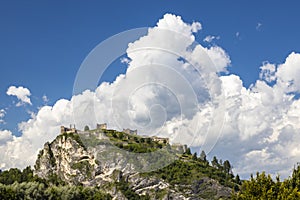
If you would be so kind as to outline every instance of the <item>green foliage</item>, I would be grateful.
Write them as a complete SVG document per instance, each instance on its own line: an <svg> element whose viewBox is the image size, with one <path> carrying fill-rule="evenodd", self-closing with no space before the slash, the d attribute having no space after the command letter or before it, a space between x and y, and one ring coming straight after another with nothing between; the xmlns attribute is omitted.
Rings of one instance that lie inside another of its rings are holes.
<svg viewBox="0 0 300 200"><path fill-rule="evenodd" d="M193 155L192 159L195 160L197 160L197 155L196 151Z"/></svg>
<svg viewBox="0 0 300 200"><path fill-rule="evenodd" d="M190 155L192 155L191 152L190 148L187 148L186 152L185 153L185 154Z"/></svg>
<svg viewBox="0 0 300 200"><path fill-rule="evenodd" d="M107 136L112 144L120 148L130 152L139 153L143 153L152 152L167 146L167 144L161 144L152 140L151 138L144 138L137 135L133 135L122 132L120 132L113 130L104 130L105 135ZM98 139L94 139L94 141L96 140Z"/></svg>
<svg viewBox="0 0 300 200"><path fill-rule="evenodd" d="M122 178L120 182L117 182L117 189L121 191L125 196L127 199L134 200L150 200L150 197L147 195L141 195L141 196L137 194L130 188L128 183L123 179Z"/></svg>
<svg viewBox="0 0 300 200"><path fill-rule="evenodd" d="M236 184L241 185L242 184L240 178L238 174L237 174L235 178L235 183L238 183Z"/></svg>
<svg viewBox="0 0 300 200"><path fill-rule="evenodd" d="M149 138L145 138L146 143L149 144L151 143L151 139Z"/></svg>
<svg viewBox="0 0 300 200"><path fill-rule="evenodd" d="M61 185L65 183L55 174L49 176L47 181L44 179L42 179L35 175L33 175L33 172L30 166L28 166L22 171L16 168L12 168L1 173L0 174L0 183L6 185L10 185L15 183L32 182L37 182L50 185L48 184Z"/></svg>
<svg viewBox="0 0 300 200"><path fill-rule="evenodd" d="M279 177L276 177L276 181L273 180L270 175L266 175L265 173L257 173L255 178L251 175L250 181L244 181L241 187L239 193L233 194L232 199L240 200L253 199L257 199L292 200L300 199L300 165L293 171L292 177L288 178L281 183Z"/></svg>
<svg viewBox="0 0 300 200"><path fill-rule="evenodd" d="M7 171L2 172L0 175L0 183L7 184L11 184L15 182L19 182L18 183L22 182L22 174L20 170L16 168L12 168Z"/></svg>
<svg viewBox="0 0 300 200"><path fill-rule="evenodd" d="M202 150L201 154L200 155L200 159L205 162L207 162L207 157L205 151Z"/></svg>
<svg viewBox="0 0 300 200"><path fill-rule="evenodd" d="M55 174L50 175L47 180L45 180L33 175L33 172L29 166L22 171L18 169L14 168L4 171L0 173L0 199L12 199L10 200L19 199L52 199L56 200L64 199L68 200L69 199L101 199L105 200L108 199L112 199L110 195L106 194L96 187L69 186L68 186Z"/></svg>
<svg viewBox="0 0 300 200"><path fill-rule="evenodd" d="M58 138L61 137L65 137L66 139L70 137L71 138L75 140L78 144L86 150L87 150L87 149L82 140L82 139L78 133L64 133L60 135L59 134Z"/></svg>
<svg viewBox="0 0 300 200"><path fill-rule="evenodd" d="M47 143L49 150L50 162L53 167L55 164L55 158L51 148L51 145L48 143Z"/></svg>
<svg viewBox="0 0 300 200"><path fill-rule="evenodd" d="M112 136L115 138L117 138L117 134L114 132L112 132Z"/></svg>
<svg viewBox="0 0 300 200"><path fill-rule="evenodd" d="M183 154L182 158L165 167L154 172L145 173L145 175L153 175L162 178L168 182L172 185L187 185L192 184L207 177L208 176L216 180L221 184L233 188L237 185L234 181L233 176L229 176L222 170L215 168L211 166L207 165L207 163L199 159L193 159L194 156L185 157L187 156Z"/></svg>
<svg viewBox="0 0 300 200"><path fill-rule="evenodd" d="M34 177L33 175L33 171L31 170L30 166L28 166L22 171L16 168L12 168L8 170L4 171L0 173L0 183L7 185L12 184L15 182L19 183L26 182L34 181L38 179L38 177Z"/></svg>
<svg viewBox="0 0 300 200"><path fill-rule="evenodd" d="M145 143L145 139L143 138L141 138L140 141L141 143Z"/></svg>
<svg viewBox="0 0 300 200"><path fill-rule="evenodd" d="M89 180L92 176L91 172L93 167L92 166L87 160L83 160L85 161L76 162L71 165L72 170L73 169L77 169L81 172L82 172L87 175L87 177Z"/></svg>
<svg viewBox="0 0 300 200"><path fill-rule="evenodd" d="M212 161L211 162L212 166L216 168L220 167L219 166L219 162L217 158L215 157L217 156L214 156Z"/></svg>
<svg viewBox="0 0 300 200"><path fill-rule="evenodd" d="M56 174L52 174L48 176L46 182L47 185L54 185L58 186L62 185L66 185L66 183Z"/></svg>
<svg viewBox="0 0 300 200"><path fill-rule="evenodd" d="M27 199L40 199L63 200L74 200L85 199L92 200L92 199L109 200L113 198L108 194L103 193L99 188L95 187L70 186L58 186L52 185L48 186L43 183L37 182L27 182L19 183L15 182L14 184L10 185L6 185L0 184L0 199L8 199L12 200Z"/></svg>
<svg viewBox="0 0 300 200"><path fill-rule="evenodd" d="M100 188L94 187L84 187L80 184L73 186L67 185L60 177L61 174L52 174L48 176L46 180L33 175L32 168L28 167L21 171L18 169L12 169L0 173L0 199L111 199L110 195L104 193ZM229 161L225 161L223 165L218 164L218 167L213 167L207 162L205 152L201 152L200 158L197 157L197 152L192 155L190 147L183 156L180 154L172 155L180 158L170 165L154 172L144 173L145 176L152 175L163 179L175 188L184 193L187 186L191 185L192 191L197 193L199 191L211 187L205 180L209 177L214 179L224 186L235 187L239 188L240 181L235 180L231 174L231 166ZM75 133L65 133L58 136L59 137L71 138L76 141L73 145L79 145L86 149L85 144L94 146L105 143L111 143L122 149L132 152L141 153L157 151L156 155L149 158L151 164L160 164L168 161L161 159L170 153L172 149L170 145L165 143L159 143L154 141L150 138L127 134L123 132L119 132L114 130L102 130L104 135L109 139L102 138L100 140L96 132L92 130L87 133L82 135ZM149 195L139 195L132 190L132 186L122 178L121 181L112 183L116 188L124 194L127 199L150 199ZM71 163L71 169L77 169L91 179L91 164L83 157L81 162ZM42 156L45 151L49 151L50 161L54 167L56 160L51 149L52 143L47 143L44 150L40 151L38 158ZM159 199L168 194L168 188L164 190L152 191L157 194L155 198ZM212 194L211 191L207 191L205 195L208 197ZM85 126L85 131L89 128ZM39 167L37 162L35 167Z"/></svg>
<svg viewBox="0 0 300 200"><path fill-rule="evenodd" d="M89 131L90 129L88 128L90 127L86 125L84 128L84 131Z"/></svg>
<svg viewBox="0 0 300 200"><path fill-rule="evenodd" d="M229 174L231 171L231 165L229 161L227 159L225 162L224 160L223 166L223 170L224 168L225 173Z"/></svg>

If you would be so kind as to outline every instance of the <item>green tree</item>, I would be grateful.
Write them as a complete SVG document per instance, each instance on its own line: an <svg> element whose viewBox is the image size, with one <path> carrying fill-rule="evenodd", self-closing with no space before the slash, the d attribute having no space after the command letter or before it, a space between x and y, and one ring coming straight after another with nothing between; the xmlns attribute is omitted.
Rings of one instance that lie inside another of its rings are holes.
<svg viewBox="0 0 300 200"><path fill-rule="evenodd" d="M212 166L216 168L219 167L219 163L217 158L215 157L217 156L214 156L212 161L211 162Z"/></svg>
<svg viewBox="0 0 300 200"><path fill-rule="evenodd" d="M223 164L224 169L225 173L229 174L231 171L231 167L232 169L230 162L227 160L225 160Z"/></svg>
<svg viewBox="0 0 300 200"><path fill-rule="evenodd" d="M192 155L191 152L190 148L187 148L186 152L184 152L188 155Z"/></svg>
<svg viewBox="0 0 300 200"><path fill-rule="evenodd" d="M84 128L84 131L89 131L90 129L88 128L90 127L86 125Z"/></svg>
<svg viewBox="0 0 300 200"><path fill-rule="evenodd" d="M33 172L30 166L28 166L24 169L23 169L21 177L21 181L24 182L29 182L34 181Z"/></svg>
<svg viewBox="0 0 300 200"><path fill-rule="evenodd" d="M144 139L146 140L146 143L150 144L151 142L151 138L146 137L148 138Z"/></svg>
<svg viewBox="0 0 300 200"><path fill-rule="evenodd" d="M22 173L19 169L15 168L11 168L11 169L4 171L0 174L0 183L2 183L6 185L13 184L11 183L18 182L18 183L22 182Z"/></svg>
<svg viewBox="0 0 300 200"><path fill-rule="evenodd" d="M255 179L252 174L251 177L249 181L244 181L241 187L241 191L237 193L237 194L234 199L248 200L249 199L278 199L278 191L275 190L276 186L275 182L272 179L270 175L266 175L264 171L261 174L257 172Z"/></svg>
<svg viewBox="0 0 300 200"><path fill-rule="evenodd" d="M123 140L124 138L124 134L121 132L119 132L118 137L119 135L119 139Z"/></svg>
<svg viewBox="0 0 300 200"><path fill-rule="evenodd" d="M112 137L117 138L117 134L114 132L110 133L112 134Z"/></svg>
<svg viewBox="0 0 300 200"><path fill-rule="evenodd" d="M207 161L207 157L205 152L203 149L200 155L200 159L205 162Z"/></svg>
<svg viewBox="0 0 300 200"><path fill-rule="evenodd" d="M193 155L192 159L195 160L197 160L197 153L196 151Z"/></svg>
<svg viewBox="0 0 300 200"><path fill-rule="evenodd" d="M235 178L235 183L240 185L241 183L241 181L239 175L237 174Z"/></svg>

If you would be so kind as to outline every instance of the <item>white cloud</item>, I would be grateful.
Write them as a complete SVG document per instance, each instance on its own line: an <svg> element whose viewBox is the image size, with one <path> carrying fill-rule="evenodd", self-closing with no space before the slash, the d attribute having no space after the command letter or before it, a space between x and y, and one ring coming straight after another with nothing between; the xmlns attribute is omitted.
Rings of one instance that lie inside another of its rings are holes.
<svg viewBox="0 0 300 200"><path fill-rule="evenodd" d="M45 95L44 96L43 94L42 99L45 105L46 104L47 105L49 101L48 97Z"/></svg>
<svg viewBox="0 0 300 200"><path fill-rule="evenodd" d="M6 122L2 119L5 117L6 113L7 112L3 109L0 109L0 124L4 124Z"/></svg>
<svg viewBox="0 0 300 200"><path fill-rule="evenodd" d="M268 63L269 62L265 62L260 68L261 71L259 75L260 79L262 79L269 83L270 83L276 80L275 71L276 73L276 65Z"/></svg>
<svg viewBox="0 0 300 200"><path fill-rule="evenodd" d="M51 140L58 134L60 125L76 124L77 128L82 129L86 124L93 128L97 122L107 122L110 128L120 129L128 127L138 129L140 134L156 134L168 137L174 142L186 143L195 147L199 146L204 147L218 142L209 155L216 155L223 159L229 159L234 167L234 171L244 177L260 169L273 174L279 173L284 177L288 176L293 165L299 161L300 155L299 143L300 139L300 100L293 96L300 91L300 54L291 53L283 64L276 65L265 62L261 68L260 78L250 88L245 88L240 77L232 74L225 76L218 77L218 72L225 72L230 64L230 59L226 52L220 47L216 46L208 48L195 44L193 33L195 29L199 30L202 26L184 23L180 17L168 14L156 24L154 28L149 29L148 34L129 44L127 49L128 67L126 74L119 75L113 83L103 83L94 91L87 90L73 97L69 100L61 99L52 106L44 106L29 120L19 124L19 129L24 134L20 137L11 137L6 132L5 138L9 138L1 147L0 166L11 167L23 167L34 162L38 149L42 147L45 142ZM222 128L222 114L224 110L225 121L223 128L222 135L217 134Z"/></svg>
<svg viewBox="0 0 300 200"><path fill-rule="evenodd" d="M230 65L231 61L228 55L222 48L217 46L213 46L208 49L205 49L206 53L207 53L214 64L214 65L218 72L223 71L227 71L226 68Z"/></svg>
<svg viewBox="0 0 300 200"><path fill-rule="evenodd" d="M237 39L241 39L241 35L240 32L236 32L235 35Z"/></svg>
<svg viewBox="0 0 300 200"><path fill-rule="evenodd" d="M257 23L256 28L256 30L260 30L260 28L261 28L263 24L261 23Z"/></svg>
<svg viewBox="0 0 300 200"><path fill-rule="evenodd" d="M6 111L4 109L0 109L0 118L2 118L6 115Z"/></svg>
<svg viewBox="0 0 300 200"><path fill-rule="evenodd" d="M157 24L154 28L150 28L147 35L128 45L127 54L129 62L126 74L118 76L113 83L103 83L94 91L85 91L81 94L74 96L69 100L59 100L52 106L43 106L30 120L19 124L19 128L23 135L12 140L3 152L15 159L9 159L3 156L1 162L5 163L7 167L14 166L23 167L34 162L37 151L45 142L53 139L58 133L60 124L67 125L75 123L80 130L86 125L94 127L97 122L107 122L111 128L121 129L126 127L138 129L141 134L157 134L171 136L174 141L185 136L174 137L180 130L180 124L184 124L184 128L191 137L196 135L195 129L198 125L198 119L208 120L211 101L220 94L221 83L217 76L217 72L225 70L226 66L230 61L226 53L220 47L204 48L199 45L193 46L195 42L193 32L201 29L201 23L186 24L177 16L166 14ZM165 127L169 129L170 124L173 124L173 131L164 132ZM207 126L202 125L199 129L207 131ZM203 107L203 111L198 114L199 107ZM180 60L179 57L187 58L187 61ZM208 54L212 55L214 60L209 59ZM215 62L217 67L213 67ZM193 119L193 123L188 122ZM26 160L21 159L25 156Z"/></svg>
<svg viewBox="0 0 300 200"><path fill-rule="evenodd" d="M205 42L210 43L214 40L219 40L220 38L220 36L215 36L210 35L206 36L203 40Z"/></svg>
<svg viewBox="0 0 300 200"><path fill-rule="evenodd" d="M219 148L223 150L222 154L226 154L234 163L235 171L245 176L249 176L249 174L258 171L264 171L276 175L278 172L283 178L289 175L294 164L298 162L300 156L300 152L298 146L300 127L300 113L298 112L300 104L300 100L294 98L293 92L299 92L297 74L300 67L300 58L299 54L291 53L283 64L277 65L266 63L261 67L260 79L248 89L243 86L242 82L238 76L233 75L221 77L226 98L226 121L224 129L224 137L218 142L223 146L215 148L215 152L220 152Z"/></svg>
<svg viewBox="0 0 300 200"><path fill-rule="evenodd" d="M197 22L193 22L191 26L192 29L191 29L193 33L195 33L202 29L202 27L201 23Z"/></svg>
<svg viewBox="0 0 300 200"><path fill-rule="evenodd" d="M30 89L25 88L21 86L18 87L14 86L10 86L7 91L6 93L7 95L16 96L18 100L20 100L21 101L17 103L16 106L20 106L26 103L32 105L31 101L29 97L31 96L31 94L29 90Z"/></svg>
<svg viewBox="0 0 300 200"><path fill-rule="evenodd" d="M286 59L285 63L281 65L279 65L276 74L277 79L278 77L278 84L280 84L283 88L289 92L300 92L300 54L299 54L292 52Z"/></svg>
<svg viewBox="0 0 300 200"><path fill-rule="evenodd" d="M11 131L7 130L0 130L0 149L1 147L1 146L5 144L7 142L13 139L13 135L12 135Z"/></svg>
<svg viewBox="0 0 300 200"><path fill-rule="evenodd" d="M124 57L123 57L120 59L121 63L125 64L129 64L130 60L128 58Z"/></svg>

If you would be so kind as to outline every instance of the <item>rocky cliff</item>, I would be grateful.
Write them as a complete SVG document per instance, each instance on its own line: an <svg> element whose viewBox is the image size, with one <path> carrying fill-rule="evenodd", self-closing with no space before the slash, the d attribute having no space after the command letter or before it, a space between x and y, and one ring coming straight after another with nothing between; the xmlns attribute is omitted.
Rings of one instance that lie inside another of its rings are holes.
<svg viewBox="0 0 300 200"><path fill-rule="evenodd" d="M134 139L122 132L122 140L119 140L119 135L108 133L100 135L92 132L88 134L79 135L79 133L67 133L59 135L54 141L46 143L40 152L36 161L34 173L40 177L45 179L49 179L55 177L65 183L73 185L94 186L102 188L104 192L108 193L115 199L135 199L139 198L152 199L225 199L230 197L231 189L219 183L219 181L210 178L200 170L205 169L214 170L211 166L191 159L191 155L182 156L177 152L171 151L171 146L145 141L135 136ZM167 156L162 160L173 159L173 164L168 166L168 162L164 163L157 157ZM180 176L184 177L180 182ZM196 171L198 166L199 172ZM175 170L179 168L179 172Z"/></svg>
<svg viewBox="0 0 300 200"><path fill-rule="evenodd" d="M53 175L57 175L62 180L72 184L87 183L95 179L95 176L100 166L96 164L96 160L93 155L89 152L87 150L82 143L78 142L80 140L76 140L76 136L70 134L68 135L60 135L53 141L51 143L47 142L44 147L40 152L36 161L35 168L35 172L39 177L43 178L47 178Z"/></svg>

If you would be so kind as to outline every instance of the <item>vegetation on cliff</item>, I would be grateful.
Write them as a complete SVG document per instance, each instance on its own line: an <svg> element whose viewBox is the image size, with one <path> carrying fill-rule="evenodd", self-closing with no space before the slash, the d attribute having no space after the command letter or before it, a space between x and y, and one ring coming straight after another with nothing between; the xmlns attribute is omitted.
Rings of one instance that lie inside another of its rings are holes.
<svg viewBox="0 0 300 200"><path fill-rule="evenodd" d="M293 171L292 176L282 181L281 182L279 176L276 177L276 180L273 180L270 175L266 175L264 171L261 173L257 172L255 178L252 174L250 180L244 181L240 188L240 191L232 195L232 199L239 200L257 199L292 200L296 200L300 199L300 166L298 165Z"/></svg>
<svg viewBox="0 0 300 200"><path fill-rule="evenodd" d="M215 157L209 162L204 151L198 156L196 152L193 155L188 147L184 153L176 153L176 160L169 165L154 171L149 172L139 173L138 178L132 176L132 174L124 174L116 169L110 177L110 181L105 181L100 184L91 183L86 185L82 184L80 181L72 184L62 179L62 175L55 172L50 173L44 178L36 176L30 166L21 171L21 170L14 168L4 171L0 171L0 199L110 199L114 198L133 199L156 199L190 197L194 199L233 199L237 200L252 199L300 199L300 166L294 169L292 176L284 181L280 181L279 176L274 181L271 176L264 173L257 173L255 177L251 176L250 180L241 181L238 175L233 175L232 171L232 167L228 159L223 162ZM166 149L173 152L171 146L166 142L160 142L154 141L149 138L142 137L112 130L103 130L104 139L98 136L95 130L86 129L85 137L80 136L76 133L66 133L60 134L54 141L45 144L43 149L39 153L35 168L41 171L41 167L46 158L48 165L57 168L56 160L59 152L67 152L66 155L71 156L68 149L61 151L62 147L57 145L59 143L69 141L73 149L77 150L81 148L86 154L77 162L70 163L70 169L77 169L89 177L92 177L94 168L91 163L92 155L86 155L88 151L88 147L96 147L108 143L121 149L129 152L140 153L146 153ZM159 184L165 187L154 186ZM94 181L90 178L85 180ZM93 176L97 176L96 172Z"/></svg>

